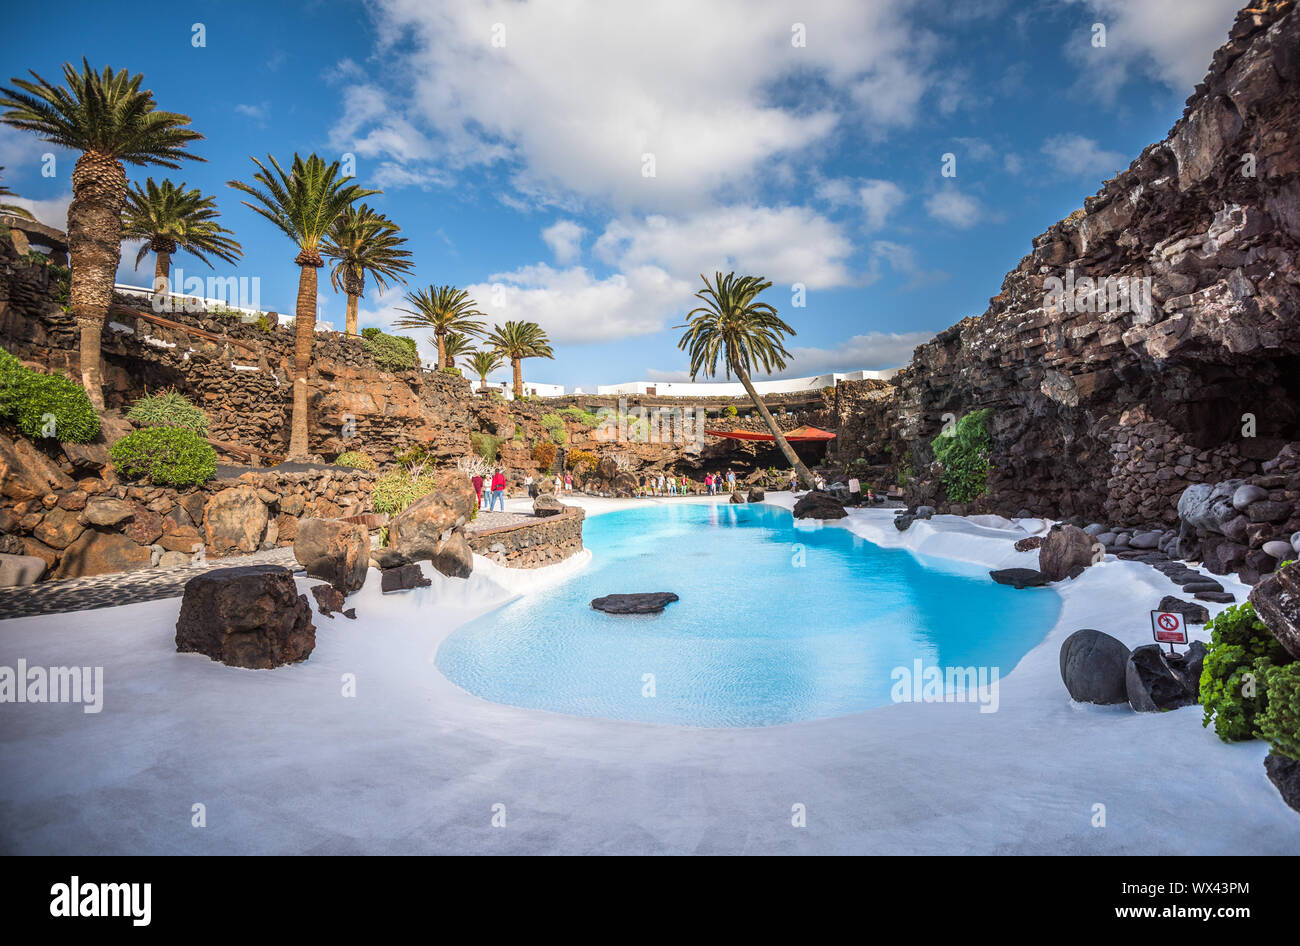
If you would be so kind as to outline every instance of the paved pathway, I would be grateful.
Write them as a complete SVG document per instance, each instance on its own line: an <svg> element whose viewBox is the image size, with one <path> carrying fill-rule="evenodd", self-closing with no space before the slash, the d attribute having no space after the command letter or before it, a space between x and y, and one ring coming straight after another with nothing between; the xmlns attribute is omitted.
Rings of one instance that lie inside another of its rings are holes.
<svg viewBox="0 0 1300 946"><path fill-rule="evenodd" d="M23 587L0 589L0 620L43 614L52 614L111 607L140 602L180 596L187 581L203 571L242 565L277 564L286 566L295 572L302 572L302 566L296 562L291 546L243 555L214 559L201 566L191 565L149 568L131 572L43 582Z"/></svg>

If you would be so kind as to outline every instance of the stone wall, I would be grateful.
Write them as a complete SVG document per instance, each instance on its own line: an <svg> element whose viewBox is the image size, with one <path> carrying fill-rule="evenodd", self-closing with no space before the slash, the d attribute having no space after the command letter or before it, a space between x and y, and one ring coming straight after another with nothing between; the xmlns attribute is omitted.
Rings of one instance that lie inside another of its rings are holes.
<svg viewBox="0 0 1300 946"><path fill-rule="evenodd" d="M210 481L200 487L179 489L119 482L110 466L95 467L83 451L74 451L78 463L52 446L38 446L10 431L0 431L0 552L33 556L46 562L45 578L68 578L188 563L199 549L207 559L292 545L299 519L356 516L368 513L375 474L353 470L259 471Z"/></svg>
<svg viewBox="0 0 1300 946"><path fill-rule="evenodd" d="M520 525L514 525L468 533L469 544L474 552L482 555L503 566L515 568L538 568L564 561L582 550L582 529L585 513L580 507L566 506L561 514L536 519Z"/></svg>
<svg viewBox="0 0 1300 946"><path fill-rule="evenodd" d="M1006 278L984 314L962 320L917 349L909 366L894 379L896 398L855 404L841 418L841 452L853 453L888 444L894 473L906 479L909 502L942 504L945 498L930 444L947 419L981 408L992 408L989 495L970 509L1095 518L1116 525L1165 526L1177 521L1176 501L1187 485L1261 474L1286 443L1300 438L1300 185L1300 16L1291 0L1273 0L1243 11L1169 137L1150 147L1078 210L1033 240L1033 250ZM1142 305L1142 287L1150 288L1150 305ZM1116 289L1130 289L1128 304Z"/></svg>

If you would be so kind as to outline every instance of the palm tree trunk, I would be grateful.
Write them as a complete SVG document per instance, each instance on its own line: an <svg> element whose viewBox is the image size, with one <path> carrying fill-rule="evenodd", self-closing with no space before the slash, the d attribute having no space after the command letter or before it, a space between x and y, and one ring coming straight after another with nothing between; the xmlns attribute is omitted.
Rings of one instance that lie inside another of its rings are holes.
<svg viewBox="0 0 1300 946"><path fill-rule="evenodd" d="M348 293L347 298L346 321L346 334L352 336L357 335L358 302L359 296Z"/></svg>
<svg viewBox="0 0 1300 946"><path fill-rule="evenodd" d="M73 198L68 211L68 238L71 266L70 307L80 330L80 367L82 384L96 410L104 410L101 370L101 336L111 303L116 271L120 261L121 219L127 188L123 167L115 158L87 150L77 161L73 173Z"/></svg>
<svg viewBox="0 0 1300 946"><path fill-rule="evenodd" d="M807 488L811 488L813 483L812 475L806 466L798 457L781 431L772 415L754 388L748 374L743 369L735 368L738 377L770 430L779 449L795 471L801 482Z"/></svg>
<svg viewBox="0 0 1300 946"><path fill-rule="evenodd" d="M153 305L155 312L166 311L166 305L169 295L170 253L165 251L158 251L156 255Z"/></svg>
<svg viewBox="0 0 1300 946"><path fill-rule="evenodd" d="M478 394L483 394L487 387L486 374L480 374L480 380L481 384L479 389Z"/></svg>
<svg viewBox="0 0 1300 946"><path fill-rule="evenodd" d="M317 268L310 262L302 262L300 270L300 279L295 313L295 338L293 404L289 458L295 460L303 460L309 455L308 440L308 392L307 387L316 319L317 287Z"/></svg>
<svg viewBox="0 0 1300 946"><path fill-rule="evenodd" d="M522 366L522 358L511 358L513 377L513 387L515 399L522 399L523 395Z"/></svg>
<svg viewBox="0 0 1300 946"><path fill-rule="evenodd" d="M435 335L437 343L437 360L438 368L441 369L447 366L445 351L444 334L444 330L436 330Z"/></svg>

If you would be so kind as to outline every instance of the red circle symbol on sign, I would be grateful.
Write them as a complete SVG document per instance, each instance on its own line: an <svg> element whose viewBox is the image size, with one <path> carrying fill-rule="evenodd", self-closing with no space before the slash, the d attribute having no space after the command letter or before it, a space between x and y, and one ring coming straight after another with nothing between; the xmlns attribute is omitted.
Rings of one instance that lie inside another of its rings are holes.
<svg viewBox="0 0 1300 946"><path fill-rule="evenodd" d="M1179 622L1177 617L1172 614L1162 614L1157 617L1157 622L1162 629L1167 630L1175 630L1178 626Z"/></svg>

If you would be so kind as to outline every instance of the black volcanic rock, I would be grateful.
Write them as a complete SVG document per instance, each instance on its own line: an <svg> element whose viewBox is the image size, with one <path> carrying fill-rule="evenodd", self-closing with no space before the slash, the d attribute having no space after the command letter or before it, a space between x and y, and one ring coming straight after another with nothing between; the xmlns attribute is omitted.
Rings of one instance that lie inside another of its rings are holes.
<svg viewBox="0 0 1300 946"><path fill-rule="evenodd" d="M669 592L613 594L594 599L590 603L592 608L610 614L652 614L662 612L668 604L679 600L679 595Z"/></svg>

